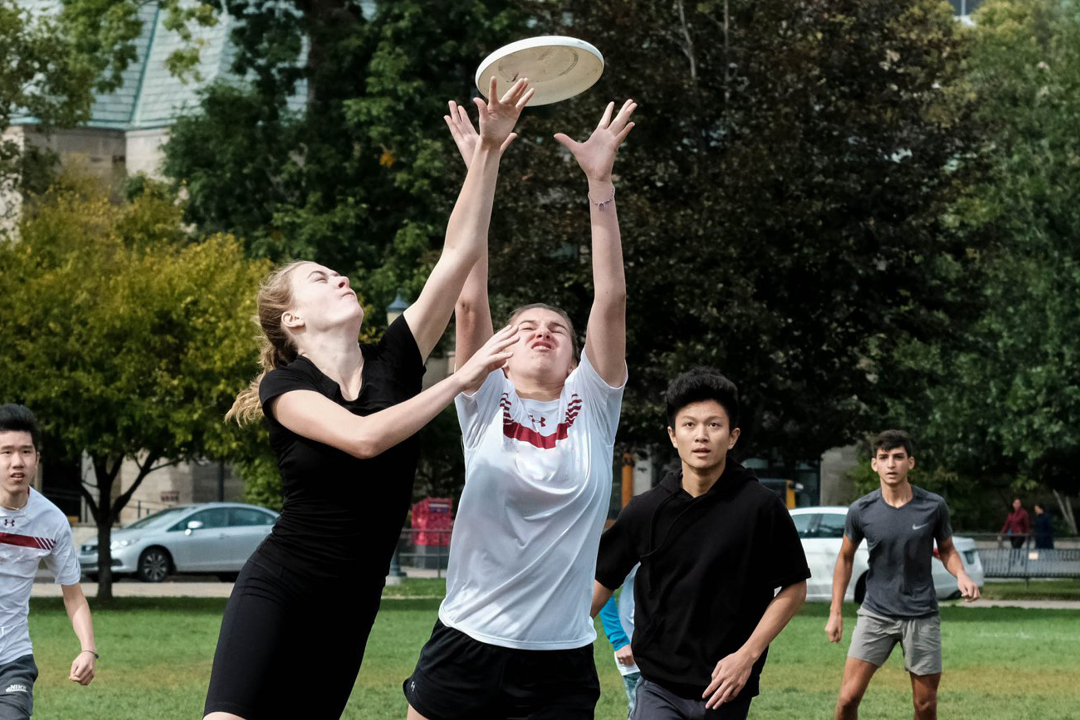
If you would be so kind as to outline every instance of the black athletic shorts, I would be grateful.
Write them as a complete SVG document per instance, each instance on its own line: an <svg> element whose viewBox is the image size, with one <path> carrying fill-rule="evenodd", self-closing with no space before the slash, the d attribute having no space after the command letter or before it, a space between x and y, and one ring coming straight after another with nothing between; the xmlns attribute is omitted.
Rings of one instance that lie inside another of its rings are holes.
<svg viewBox="0 0 1080 720"><path fill-rule="evenodd" d="M29 720L33 711L33 693L34 683L38 676L38 669L31 654L27 654L0 666L0 720Z"/></svg>
<svg viewBox="0 0 1080 720"><path fill-rule="evenodd" d="M374 580L361 587L353 580L343 578L335 581L306 578L260 557L257 550L241 572L227 604L218 643L204 713L228 712L250 720L279 720L286 717L307 720L336 720L340 716L352 691L381 596L381 584Z"/></svg>
<svg viewBox="0 0 1080 720"><path fill-rule="evenodd" d="M423 648L413 675L402 684L406 697L413 708L429 720L592 720L600 691L591 645L569 650L519 650L482 643L457 630L444 626L441 622L436 622L431 638Z"/></svg>

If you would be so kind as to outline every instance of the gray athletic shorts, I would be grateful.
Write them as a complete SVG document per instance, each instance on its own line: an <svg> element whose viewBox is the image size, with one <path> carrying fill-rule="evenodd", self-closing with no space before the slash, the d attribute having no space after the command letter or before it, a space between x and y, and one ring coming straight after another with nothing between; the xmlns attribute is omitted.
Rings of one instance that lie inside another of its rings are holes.
<svg viewBox="0 0 1080 720"><path fill-rule="evenodd" d="M896 644L900 643L904 655L906 671L916 675L929 675L942 673L940 616L936 615L923 618L889 618L870 613L860 608L857 623L852 636L848 657L863 660L879 667L886 661Z"/></svg>
<svg viewBox="0 0 1080 720"><path fill-rule="evenodd" d="M753 697L747 694L738 696L733 700L713 710L705 710L705 700L683 698L642 677L637 687L635 708L630 720L746 720Z"/></svg>
<svg viewBox="0 0 1080 720"><path fill-rule="evenodd" d="M28 654L0 666L0 720L25 720L33 714L33 686L39 672L32 655Z"/></svg>

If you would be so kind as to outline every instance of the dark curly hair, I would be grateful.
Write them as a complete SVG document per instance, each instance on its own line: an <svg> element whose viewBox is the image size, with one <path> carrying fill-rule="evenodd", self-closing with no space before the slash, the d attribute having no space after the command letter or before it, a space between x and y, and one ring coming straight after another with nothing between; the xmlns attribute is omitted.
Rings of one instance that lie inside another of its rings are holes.
<svg viewBox="0 0 1080 720"><path fill-rule="evenodd" d="M879 450L889 451L903 446L908 456L913 456L913 443L908 433L902 430L893 429L884 431L875 437L872 443L872 452L875 456Z"/></svg>
<svg viewBox="0 0 1080 720"><path fill-rule="evenodd" d="M665 394L668 423L669 427L674 427L676 416L680 410L693 403L711 400L718 402L726 412L732 429L738 427L740 412L739 392L735 384L716 369L707 367L698 367L681 374L671 381Z"/></svg>

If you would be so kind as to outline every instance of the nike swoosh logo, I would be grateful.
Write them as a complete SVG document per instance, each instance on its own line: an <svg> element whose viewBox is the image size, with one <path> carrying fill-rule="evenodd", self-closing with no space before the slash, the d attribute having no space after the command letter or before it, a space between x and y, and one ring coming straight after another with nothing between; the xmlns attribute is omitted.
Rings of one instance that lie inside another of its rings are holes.
<svg viewBox="0 0 1080 720"><path fill-rule="evenodd" d="M917 530L927 526L929 524L927 523L920 525L914 525L913 523L912 528L913 530Z"/></svg>

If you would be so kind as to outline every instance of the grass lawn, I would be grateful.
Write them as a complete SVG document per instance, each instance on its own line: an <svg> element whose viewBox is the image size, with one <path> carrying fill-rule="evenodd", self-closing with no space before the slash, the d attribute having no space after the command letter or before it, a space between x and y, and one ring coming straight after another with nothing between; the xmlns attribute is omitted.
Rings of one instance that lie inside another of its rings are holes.
<svg viewBox="0 0 1080 720"><path fill-rule="evenodd" d="M34 599L31 604L31 631L41 675L37 683L35 720L190 720L199 719L225 600L214 599L126 599L93 610L99 649L103 655L94 684L85 689L66 680L68 668L78 648L59 599ZM1016 718L1075 720L1080 713L1080 612L1007 609L943 608L943 627L946 673L942 682L940 716L954 720L1012 720ZM773 645L763 680L763 696L754 703L750 716L756 720L830 719L854 617L854 606L849 608L842 648L824 641L825 604L808 605ZM436 594L442 587L438 580L387 588L387 595L407 595L405 599L385 600L368 646L366 659L344 717L356 720L404 720L406 707L399 685L409 673L435 619L439 600L417 596ZM864 703L863 717L884 720L911 718L909 683L897 652L876 678ZM596 714L597 720L621 720L626 716L623 690L609 647L601 637L595 645L603 692Z"/></svg>

